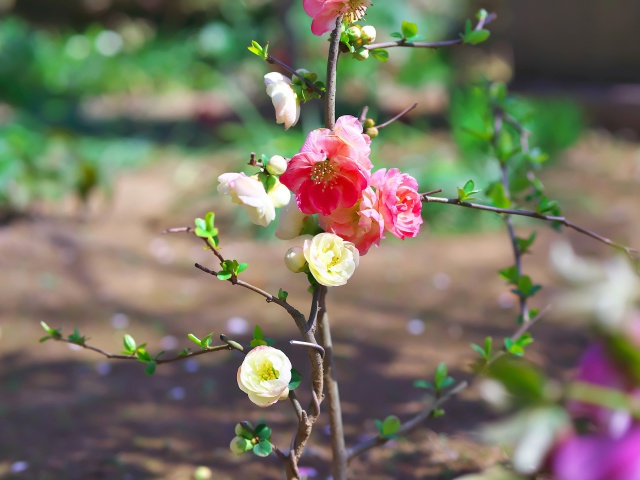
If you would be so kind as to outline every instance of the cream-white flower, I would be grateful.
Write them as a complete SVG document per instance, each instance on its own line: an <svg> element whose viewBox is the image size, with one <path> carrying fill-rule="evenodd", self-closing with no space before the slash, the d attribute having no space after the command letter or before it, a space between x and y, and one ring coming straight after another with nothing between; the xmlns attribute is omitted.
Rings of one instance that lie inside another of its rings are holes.
<svg viewBox="0 0 640 480"><path fill-rule="evenodd" d="M284 261L287 268L294 273L299 273L303 271L307 263L302 247L297 246L289 248L285 254Z"/></svg>
<svg viewBox="0 0 640 480"><path fill-rule="evenodd" d="M359 253L354 244L346 241L334 234L330 233L321 233L309 240L305 240L303 250L311 272L315 279L321 284L327 286L337 286L344 285L353 274L359 262Z"/></svg>
<svg viewBox="0 0 640 480"><path fill-rule="evenodd" d="M273 404L282 399L287 398L289 391L288 386L291 380L291 374L292 366L287 356L280 350L267 346L258 346L251 350L246 356L238 370L237 377L239 388L248 395L252 402L261 407L265 407Z"/></svg>
<svg viewBox="0 0 640 480"><path fill-rule="evenodd" d="M285 205L279 213L278 218L278 222L275 233L276 237L282 240L290 240L300 236L304 226L304 221L308 216L300 211L297 205L295 197L291 197L287 205Z"/></svg>
<svg viewBox="0 0 640 480"><path fill-rule="evenodd" d="M276 182L274 186L267 192L274 205L275 208L281 208L288 204L291 197L291 193L289 189L285 186L276 178Z"/></svg>
<svg viewBox="0 0 640 480"><path fill-rule="evenodd" d="M264 78L267 94L271 97L275 112L276 120L278 124L284 124L286 130L296 124L300 115L300 103L295 92L292 87L291 79L277 72L272 72L265 75Z"/></svg>
<svg viewBox="0 0 640 480"><path fill-rule="evenodd" d="M269 173L273 175L282 175L286 170L288 165L287 160L283 157L279 155L273 155L269 160L267 164L266 168Z"/></svg>
<svg viewBox="0 0 640 480"><path fill-rule="evenodd" d="M275 209L273 200L267 193L262 183L255 177L249 177L242 173L226 173L219 176L217 191L222 194L229 195L234 203L241 204L248 214L251 222L258 225L266 226L275 219Z"/></svg>

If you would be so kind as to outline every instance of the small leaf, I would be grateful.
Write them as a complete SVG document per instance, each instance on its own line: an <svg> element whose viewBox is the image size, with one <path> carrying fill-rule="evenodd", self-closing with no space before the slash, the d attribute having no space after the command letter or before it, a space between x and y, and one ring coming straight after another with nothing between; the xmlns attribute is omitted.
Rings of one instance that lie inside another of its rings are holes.
<svg viewBox="0 0 640 480"><path fill-rule="evenodd" d="M300 374L297 370L293 369L291 371L291 379L288 387L290 391L291 390L294 390L300 385L301 381L301 376Z"/></svg>
<svg viewBox="0 0 640 480"><path fill-rule="evenodd" d="M200 339L193 334L191 333L190 332L187 336L192 342L199 346L201 346L202 343Z"/></svg>
<svg viewBox="0 0 640 480"><path fill-rule="evenodd" d="M536 238L536 232L534 232L527 238L519 238L521 237L516 238L516 242L520 251L522 254L529 253L529 249L534 242Z"/></svg>
<svg viewBox="0 0 640 480"><path fill-rule="evenodd" d="M384 49L378 48L370 50L370 54L376 59L384 63L388 62L389 55L388 51Z"/></svg>
<svg viewBox="0 0 640 480"><path fill-rule="evenodd" d="M443 409L434 409L432 413L432 417L434 418L438 418L444 416L445 414L445 410Z"/></svg>
<svg viewBox="0 0 640 480"><path fill-rule="evenodd" d="M248 266L248 264L246 263L240 263L237 268L236 270L236 274L243 273L241 272L245 271Z"/></svg>
<svg viewBox="0 0 640 480"><path fill-rule="evenodd" d="M380 435L382 435L383 427L383 422L377 419L373 421L374 422L378 431Z"/></svg>
<svg viewBox="0 0 640 480"><path fill-rule="evenodd" d="M205 216L205 220L206 230L211 231L214 229L214 224L215 214L212 212L208 212Z"/></svg>
<svg viewBox="0 0 640 480"><path fill-rule="evenodd" d="M278 299L284 302L286 302L288 296L288 292L283 290L281 287L278 292Z"/></svg>
<svg viewBox="0 0 640 480"><path fill-rule="evenodd" d="M39 339L39 343L42 343L52 338L51 336L44 336Z"/></svg>
<svg viewBox="0 0 640 480"><path fill-rule="evenodd" d="M253 449L253 453L256 455L260 457L267 457L272 451L272 447L271 443L267 440L264 440L254 446Z"/></svg>
<svg viewBox="0 0 640 480"><path fill-rule="evenodd" d="M403 39L403 35L400 33L398 32L394 32L389 35L393 38Z"/></svg>
<svg viewBox="0 0 640 480"><path fill-rule="evenodd" d="M269 344L264 340L253 339L250 341L250 345L255 348L255 347L267 345Z"/></svg>
<svg viewBox="0 0 640 480"><path fill-rule="evenodd" d="M393 435L399 430L401 426L401 422L397 416L391 415L386 418L382 423L382 435L386 437Z"/></svg>
<svg viewBox="0 0 640 480"><path fill-rule="evenodd" d="M503 184L500 182L493 182L487 190L487 194L492 200L494 205L498 208L506 209L510 206L511 202L506 193Z"/></svg>
<svg viewBox="0 0 640 480"><path fill-rule="evenodd" d="M145 350L141 348L138 348L136 352L139 361L146 363L152 361L150 354Z"/></svg>
<svg viewBox="0 0 640 480"><path fill-rule="evenodd" d="M150 363L149 361L145 369L145 373L150 376L154 374L156 370L156 365L157 365L155 361L151 361Z"/></svg>
<svg viewBox="0 0 640 480"><path fill-rule="evenodd" d="M264 338L262 330L260 326L258 325L256 325L254 329L253 335L254 339L261 340L265 339Z"/></svg>
<svg viewBox="0 0 640 480"><path fill-rule="evenodd" d="M125 334L124 337L123 342L124 346L128 353L129 352L135 352L136 348L136 344L135 341L131 335Z"/></svg>
<svg viewBox="0 0 640 480"><path fill-rule="evenodd" d="M473 30L465 34L463 38L464 43L474 45L484 42L490 37L490 31L485 29L478 30Z"/></svg>
<svg viewBox="0 0 640 480"><path fill-rule="evenodd" d="M232 276L232 274L228 272L223 270L223 271L218 272L217 277L220 280L227 280L231 278Z"/></svg>
<svg viewBox="0 0 640 480"><path fill-rule="evenodd" d="M479 354L481 355L481 357L485 358L485 352L483 348L477 345L472 343L470 346L471 346L471 348Z"/></svg>
<svg viewBox="0 0 640 480"><path fill-rule="evenodd" d="M200 342L200 346L203 348L201 349L206 349L211 345L213 334L213 332L205 336Z"/></svg>
<svg viewBox="0 0 640 480"><path fill-rule="evenodd" d="M260 44L255 41L252 40L252 45L248 47L248 50L260 57L262 58L266 58L267 56L267 50L263 48ZM268 49L268 45L267 43L267 47Z"/></svg>
<svg viewBox="0 0 640 480"><path fill-rule="evenodd" d="M432 383L424 380L415 380L412 385L416 388L421 388L431 390L434 388Z"/></svg>
<svg viewBox="0 0 640 480"><path fill-rule="evenodd" d="M517 285L519 276L518 269L516 266L513 266L499 271L499 275L505 280L512 284Z"/></svg>
<svg viewBox="0 0 640 480"><path fill-rule="evenodd" d="M406 39L413 36L417 34L418 30L418 28L417 24L408 22L403 20L401 30L402 28L402 36Z"/></svg>
<svg viewBox="0 0 640 480"><path fill-rule="evenodd" d="M183 357L189 355L191 352L191 350L187 348L183 348L183 349L178 355L179 357Z"/></svg>

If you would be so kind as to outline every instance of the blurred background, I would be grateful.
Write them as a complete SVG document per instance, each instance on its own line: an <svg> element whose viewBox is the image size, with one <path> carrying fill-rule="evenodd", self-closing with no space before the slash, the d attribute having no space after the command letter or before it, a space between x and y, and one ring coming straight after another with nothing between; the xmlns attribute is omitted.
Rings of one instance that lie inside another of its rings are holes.
<svg viewBox="0 0 640 480"><path fill-rule="evenodd" d="M47 0L0 0L0 372L0 478L60 479L193 478L197 466L205 466L217 478L280 478L276 462L236 458L228 450L235 420L268 418L284 446L293 425L293 414L280 404L268 412L256 411L234 384L239 358L225 353L160 368L156 376L145 378L142 365L112 362L56 343L37 344L42 319L53 327L78 328L96 345L116 353L126 332L156 351L177 351L186 346L186 333L225 333L247 342L256 323L285 346L296 335L293 325L277 308L202 275L191 264L211 262L194 238L160 236L164 228L185 225L214 209L227 255L249 263L249 281L273 291L283 287L304 311L309 300L301 282L283 269L273 269L288 246L271 240L273 228L259 229L215 191L217 175L245 168L250 153L290 156L297 152L309 130L321 126L322 108L317 100L304 105L300 124L285 133L277 124L261 78L271 67L246 50L251 40L270 43L270 53L287 64L323 74L328 42L309 33L310 20L297 0ZM380 132L372 158L376 167L398 166L416 177L423 191L440 188L450 196L471 177L481 189L496 175L496 165L465 130L482 116L485 106L471 86L486 79L506 82L519 97L532 141L551 155L542 177L549 193L576 222L624 242L636 244L640 229L637 191L640 180L640 4L636 1L532 1L409 0L402 2L376 2L366 17L384 41L406 19L416 22L428 41L455 38L480 7L499 14L487 44L443 50L391 49L389 63L340 59L338 113L358 115L364 105L380 124L414 102L420 105L405 118ZM513 262L500 218L431 204L424 209L425 235L404 243L389 240L366 257L349 287L332 292L333 319L349 441L375 429L370 419L419 411L422 399L411 381L428 376L439 360L449 361L455 377L465 376L469 342L513 333L514 299L495 273ZM449 478L503 458L501 451L475 443L466 433L490 416L470 393L413 441L376 452L353 467L368 478ZM533 358L556 376L566 375L587 340L579 319L556 317L541 327ZM527 258L524 269L546 287L536 300L543 308L561 288L547 265L547 251L558 235L543 225L518 220L522 233L541 230L533 261ZM310 475L325 479L328 438L321 423L307 458ZM595 242L569 235L579 253L600 256L612 254ZM306 352L287 351L304 369Z"/></svg>

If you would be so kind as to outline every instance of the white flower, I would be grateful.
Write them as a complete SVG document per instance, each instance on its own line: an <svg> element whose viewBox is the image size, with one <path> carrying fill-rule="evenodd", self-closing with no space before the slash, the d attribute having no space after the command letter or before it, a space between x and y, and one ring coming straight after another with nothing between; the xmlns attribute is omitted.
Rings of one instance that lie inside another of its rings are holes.
<svg viewBox="0 0 640 480"><path fill-rule="evenodd" d="M267 164L266 168L269 173L273 175L281 175L286 172L287 164L287 160L283 157L279 155L273 155L269 160Z"/></svg>
<svg viewBox="0 0 640 480"><path fill-rule="evenodd" d="M298 246L289 248L285 254L284 261L287 268L294 273L299 273L303 271L307 263L306 258L305 260L303 249Z"/></svg>
<svg viewBox="0 0 640 480"><path fill-rule="evenodd" d="M316 280L321 284L327 286L337 286L344 285L353 274L359 262L359 253L353 243L344 240L335 234L329 233L322 233L315 236L310 240L305 240L304 245L304 255L309 265L310 270Z"/></svg>
<svg viewBox="0 0 640 480"><path fill-rule="evenodd" d="M274 203L270 196L267 194L263 185L256 177L249 177L242 173L226 173L219 176L217 191L222 194L231 196L232 202L243 205L249 216L251 222L258 225L266 226L275 219L275 210Z"/></svg>
<svg viewBox="0 0 640 480"><path fill-rule="evenodd" d="M237 373L237 380L240 389L247 394L252 402L261 407L272 405L281 399L287 398L289 391L288 386L291 380L291 374L292 366L287 356L280 350L267 346L258 346L251 350L246 356Z"/></svg>
<svg viewBox="0 0 640 480"><path fill-rule="evenodd" d="M273 177L276 181L275 185L267 192L269 197L272 201L275 208L281 208L288 204L291 197L291 193L289 189L280 182L277 178Z"/></svg>
<svg viewBox="0 0 640 480"><path fill-rule="evenodd" d="M264 78L267 94L272 98L272 102L275 109L276 120L278 124L284 123L285 130L296 124L300 115L300 103L295 92L291 86L291 80L287 77L277 72L272 72L265 75Z"/></svg>
<svg viewBox="0 0 640 480"><path fill-rule="evenodd" d="M293 239L301 235L307 215L301 212L298 207L296 202L295 197L291 197L287 205L283 207L278 216L278 222L275 233L276 237L282 240L288 240Z"/></svg>

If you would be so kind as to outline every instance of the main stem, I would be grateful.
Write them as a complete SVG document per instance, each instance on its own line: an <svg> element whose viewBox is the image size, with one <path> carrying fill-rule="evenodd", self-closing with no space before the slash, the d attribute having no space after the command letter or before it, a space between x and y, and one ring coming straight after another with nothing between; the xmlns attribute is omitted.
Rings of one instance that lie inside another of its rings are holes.
<svg viewBox="0 0 640 480"><path fill-rule="evenodd" d="M346 480L347 470L347 454L344 437L341 408L338 385L335 375L335 367L328 313L326 307L326 300L327 288L323 286L320 291L320 295L318 319L318 326L322 345L325 349L324 366L324 382L330 420L332 452L333 456L332 467L332 475L334 480ZM335 128L336 113L335 105L336 101L336 89L337 69L342 21L342 15L336 19L335 27L331 34L328 58L325 99L325 127L332 130Z"/></svg>

